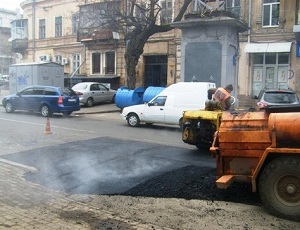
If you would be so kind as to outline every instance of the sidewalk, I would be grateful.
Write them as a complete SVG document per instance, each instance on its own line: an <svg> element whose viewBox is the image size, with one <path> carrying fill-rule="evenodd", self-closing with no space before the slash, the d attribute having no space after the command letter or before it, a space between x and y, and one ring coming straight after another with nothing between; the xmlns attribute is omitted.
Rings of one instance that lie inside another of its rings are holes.
<svg viewBox="0 0 300 230"><path fill-rule="evenodd" d="M11 164L0 159L0 223L0 229L14 229L19 230L24 229L63 230L68 229L73 230L96 229L137 229L141 230L148 229L163 229L149 224L143 224L124 217L120 216L108 211L99 209L98 205L91 200L92 195L72 195L44 187L25 180L23 175L33 169Z"/></svg>
<svg viewBox="0 0 300 230"><path fill-rule="evenodd" d="M78 111L74 112L74 114L88 114L105 113L120 112L120 108L116 107L116 105L111 103L103 103L91 107L87 107L81 106L81 109ZM2 106L2 101L3 97L9 95L9 90L0 88L0 106Z"/></svg>

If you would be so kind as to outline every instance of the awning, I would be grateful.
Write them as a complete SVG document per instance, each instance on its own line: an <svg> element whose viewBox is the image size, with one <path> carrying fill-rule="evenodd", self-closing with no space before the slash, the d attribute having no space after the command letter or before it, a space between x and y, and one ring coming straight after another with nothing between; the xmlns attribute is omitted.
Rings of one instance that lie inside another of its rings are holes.
<svg viewBox="0 0 300 230"><path fill-rule="evenodd" d="M250 43L246 44L245 48L245 52L248 53L269 53L286 52L290 52L292 42L285 42L281 43Z"/></svg>

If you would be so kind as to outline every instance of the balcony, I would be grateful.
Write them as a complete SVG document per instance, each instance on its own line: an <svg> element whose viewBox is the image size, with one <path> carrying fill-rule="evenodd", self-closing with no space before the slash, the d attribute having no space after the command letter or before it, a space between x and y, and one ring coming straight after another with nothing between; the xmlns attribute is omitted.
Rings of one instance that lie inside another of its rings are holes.
<svg viewBox="0 0 300 230"><path fill-rule="evenodd" d="M77 33L77 41L83 43L92 43L90 42L96 43L107 42L113 38L113 32L111 29L107 28L88 29L84 28L86 29L79 29Z"/></svg>
<svg viewBox="0 0 300 230"><path fill-rule="evenodd" d="M11 38L9 39L12 43L12 49L14 53L19 53L24 54L26 50L28 47L28 23L27 19L18 19L11 22Z"/></svg>
<svg viewBox="0 0 300 230"><path fill-rule="evenodd" d="M12 51L15 53L19 53L24 54L26 50L28 47L28 39L15 39L13 40L12 41Z"/></svg>
<svg viewBox="0 0 300 230"><path fill-rule="evenodd" d="M119 12L120 8L120 1L104 1L90 4L82 5L80 6L79 17L79 24L77 34L77 41L83 43L106 43L112 41L113 37L113 23L117 22L114 20L116 12Z"/></svg>

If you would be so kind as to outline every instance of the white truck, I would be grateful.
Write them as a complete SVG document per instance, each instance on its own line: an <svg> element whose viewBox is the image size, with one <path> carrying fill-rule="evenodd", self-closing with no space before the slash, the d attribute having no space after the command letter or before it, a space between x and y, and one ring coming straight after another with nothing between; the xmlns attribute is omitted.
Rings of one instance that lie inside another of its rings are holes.
<svg viewBox="0 0 300 230"><path fill-rule="evenodd" d="M128 125L132 127L138 126L142 122L149 124L157 123L162 124L178 125L181 127L182 122L183 112L187 110L204 109L207 98L207 93L208 89L216 87L214 83L208 82L180 82L171 85L165 89L152 99L148 103L130 106L126 107L122 109L121 114L122 118L127 121Z"/></svg>
<svg viewBox="0 0 300 230"><path fill-rule="evenodd" d="M17 92L28 86L35 85L47 85L51 86L64 87L64 67L58 63L50 62L39 62L37 63L26 63L14 64L9 67L9 87L10 95Z"/></svg>

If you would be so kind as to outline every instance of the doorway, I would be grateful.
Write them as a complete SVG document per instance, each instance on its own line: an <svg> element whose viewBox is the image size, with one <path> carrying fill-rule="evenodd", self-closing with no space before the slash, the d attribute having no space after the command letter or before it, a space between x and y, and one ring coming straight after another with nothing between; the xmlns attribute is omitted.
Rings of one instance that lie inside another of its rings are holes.
<svg viewBox="0 0 300 230"><path fill-rule="evenodd" d="M144 87L146 88L150 86L161 87L166 87L167 85L167 55L160 55L156 56L146 56L144 57L145 63L145 76Z"/></svg>

